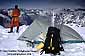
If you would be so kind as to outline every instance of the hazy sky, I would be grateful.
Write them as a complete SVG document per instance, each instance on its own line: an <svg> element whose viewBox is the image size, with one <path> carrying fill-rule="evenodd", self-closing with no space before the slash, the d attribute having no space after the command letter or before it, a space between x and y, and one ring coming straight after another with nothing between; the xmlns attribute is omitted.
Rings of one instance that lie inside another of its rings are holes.
<svg viewBox="0 0 85 56"><path fill-rule="evenodd" d="M20 6L18 7L25 8L64 8L65 7L69 8L72 7L70 8L74 7L72 8L79 7L85 7L85 0L0 0L0 8L5 8L14 7L15 4L18 4Z"/></svg>

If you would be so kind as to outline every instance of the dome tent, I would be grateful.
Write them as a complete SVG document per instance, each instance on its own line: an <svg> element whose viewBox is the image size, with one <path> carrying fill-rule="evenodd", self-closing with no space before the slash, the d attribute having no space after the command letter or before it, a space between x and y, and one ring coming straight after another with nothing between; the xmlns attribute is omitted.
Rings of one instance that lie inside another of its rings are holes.
<svg viewBox="0 0 85 56"><path fill-rule="evenodd" d="M62 25L61 29L60 32L61 30L60 35L63 42L64 40L64 43L78 43L85 42L78 32L77 32L73 29L70 27L66 25Z"/></svg>
<svg viewBox="0 0 85 56"><path fill-rule="evenodd" d="M39 20L35 19L33 23L26 29L18 39L18 40L29 41L29 40L32 41L32 40L39 41L38 38L39 40L38 36L38 34L39 36L41 32L45 33L46 35L47 30L50 25L48 21L41 19L43 20ZM74 30L68 26L64 25L63 24L60 30L60 34L61 38L64 43L75 43L79 42L79 43L84 41L80 35L78 34L80 33L78 33ZM56 27L57 27L57 26L56 25Z"/></svg>
<svg viewBox="0 0 85 56"><path fill-rule="evenodd" d="M41 34L41 32L45 32L46 34L49 25L48 23L47 24L44 24L38 20L34 20L34 22L22 33L22 35L19 37L18 40L23 40L26 41L26 40L30 40L31 41L31 40L36 40L37 41L38 40L37 37L38 35ZM37 39L37 40L36 40Z"/></svg>

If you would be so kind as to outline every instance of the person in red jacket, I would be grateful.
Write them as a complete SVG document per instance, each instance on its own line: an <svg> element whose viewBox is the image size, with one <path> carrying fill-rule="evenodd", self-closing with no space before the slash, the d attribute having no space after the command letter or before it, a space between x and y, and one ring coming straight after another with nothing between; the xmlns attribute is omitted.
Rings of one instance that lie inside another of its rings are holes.
<svg viewBox="0 0 85 56"><path fill-rule="evenodd" d="M15 4L15 7L12 12L11 17L12 15L12 19L10 24L10 28L11 28L10 32L7 33L9 33L13 32L13 27L15 27L16 25L17 29L16 32L19 32L19 21L20 11L17 4L16 6Z"/></svg>

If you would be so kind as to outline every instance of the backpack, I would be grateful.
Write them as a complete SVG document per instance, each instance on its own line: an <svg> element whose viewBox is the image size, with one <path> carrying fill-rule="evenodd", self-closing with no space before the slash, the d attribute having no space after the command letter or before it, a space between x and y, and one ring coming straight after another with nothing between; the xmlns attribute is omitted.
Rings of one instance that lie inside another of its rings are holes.
<svg viewBox="0 0 85 56"><path fill-rule="evenodd" d="M61 42L60 34L60 30L55 27L49 27L48 30L45 41L43 49L44 50L46 54L51 53L55 55L58 53L60 54L60 48L61 50L60 46Z"/></svg>

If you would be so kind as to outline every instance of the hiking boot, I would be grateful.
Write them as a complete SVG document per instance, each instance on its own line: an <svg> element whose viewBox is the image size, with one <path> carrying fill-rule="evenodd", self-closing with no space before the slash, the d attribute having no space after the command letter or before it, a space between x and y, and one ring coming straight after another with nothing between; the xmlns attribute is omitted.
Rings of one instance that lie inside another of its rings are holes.
<svg viewBox="0 0 85 56"><path fill-rule="evenodd" d="M16 33L19 33L19 31L16 31Z"/></svg>
<svg viewBox="0 0 85 56"><path fill-rule="evenodd" d="M7 33L12 33L14 31L11 31Z"/></svg>
<svg viewBox="0 0 85 56"><path fill-rule="evenodd" d="M12 33L13 32L13 28L14 27L11 27L10 32L7 33Z"/></svg>

